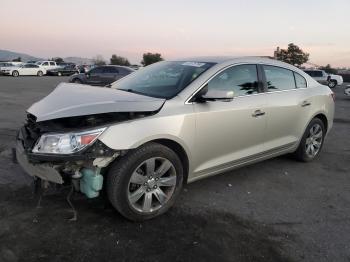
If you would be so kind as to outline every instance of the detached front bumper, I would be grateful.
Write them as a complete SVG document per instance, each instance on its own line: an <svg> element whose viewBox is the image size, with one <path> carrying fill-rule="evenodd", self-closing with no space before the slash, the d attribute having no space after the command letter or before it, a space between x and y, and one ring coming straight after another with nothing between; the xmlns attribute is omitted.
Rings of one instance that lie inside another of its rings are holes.
<svg viewBox="0 0 350 262"><path fill-rule="evenodd" d="M16 155L18 163L19 163L25 172L34 177L35 176L47 181L54 182L54 183L63 184L63 179L61 175L54 165L46 164L33 164L29 162L27 155L24 149L22 140L18 139L17 140L16 151Z"/></svg>

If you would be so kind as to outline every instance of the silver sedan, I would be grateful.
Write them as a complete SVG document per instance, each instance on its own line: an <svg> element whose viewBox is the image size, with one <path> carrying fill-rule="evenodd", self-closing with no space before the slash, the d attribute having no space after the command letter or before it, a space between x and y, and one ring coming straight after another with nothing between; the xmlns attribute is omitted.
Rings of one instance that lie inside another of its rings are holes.
<svg viewBox="0 0 350 262"><path fill-rule="evenodd" d="M318 83L298 68L275 60L257 57L227 58L214 58L210 57L160 62L144 68L112 84L111 88L100 88L71 84L61 84L49 95L28 109L28 123L22 128L18 137L17 154L20 163L29 174L54 183L73 182L80 185L77 189L89 197L97 197L104 185L111 203L125 217L132 220L143 220L153 218L167 211L179 195L184 184L283 154L292 153L299 160L307 162L316 158L321 151L324 140L333 123L334 99L332 91L328 87Z"/></svg>

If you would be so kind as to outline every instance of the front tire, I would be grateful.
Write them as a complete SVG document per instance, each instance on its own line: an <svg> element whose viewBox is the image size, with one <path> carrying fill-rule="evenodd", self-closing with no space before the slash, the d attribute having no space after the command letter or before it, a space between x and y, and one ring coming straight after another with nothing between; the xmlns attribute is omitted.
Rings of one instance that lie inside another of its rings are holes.
<svg viewBox="0 0 350 262"><path fill-rule="evenodd" d="M14 77L18 77L19 76L19 72L16 70L12 72L12 76Z"/></svg>
<svg viewBox="0 0 350 262"><path fill-rule="evenodd" d="M301 161L305 162L309 162L313 160L317 157L321 150L324 142L324 139L326 132L323 122L318 118L314 118L309 124L306 129L300 143L298 148L295 153L296 158Z"/></svg>
<svg viewBox="0 0 350 262"><path fill-rule="evenodd" d="M335 80L330 80L328 83L328 87L331 88L335 88L337 85L337 81Z"/></svg>
<svg viewBox="0 0 350 262"><path fill-rule="evenodd" d="M168 210L173 204L181 191L183 183L183 167L181 161L175 152L165 146L155 143L148 143L141 147L131 151L126 155L115 162L108 172L107 177L107 191L108 197L113 206L126 218L133 221L142 221L153 218L162 214Z"/></svg>
<svg viewBox="0 0 350 262"><path fill-rule="evenodd" d="M42 71L38 71L37 74L37 76L42 77L43 76L43 72Z"/></svg>

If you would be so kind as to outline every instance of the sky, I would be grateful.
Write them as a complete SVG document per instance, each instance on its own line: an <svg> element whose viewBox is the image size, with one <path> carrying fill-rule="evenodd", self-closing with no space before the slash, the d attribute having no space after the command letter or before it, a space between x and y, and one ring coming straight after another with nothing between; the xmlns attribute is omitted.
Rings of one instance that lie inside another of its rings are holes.
<svg viewBox="0 0 350 262"><path fill-rule="evenodd" d="M276 47L286 48L289 43L294 43L310 54L310 61L318 65L330 64L337 67L350 67L350 0L224 0L94 0L0 0L0 49L21 52L40 57L58 57L77 56L90 58L100 54L107 60L114 54L125 56L133 63L139 63L144 52L160 52L165 59L182 57L224 55L234 56L249 55L262 55L272 56Z"/></svg>

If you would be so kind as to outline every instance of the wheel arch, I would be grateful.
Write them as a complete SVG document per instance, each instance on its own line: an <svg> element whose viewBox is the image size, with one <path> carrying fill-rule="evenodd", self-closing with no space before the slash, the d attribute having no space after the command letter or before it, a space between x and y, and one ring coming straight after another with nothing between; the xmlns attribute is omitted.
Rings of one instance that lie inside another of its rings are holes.
<svg viewBox="0 0 350 262"><path fill-rule="evenodd" d="M328 120L325 114L323 113L319 113L314 116L312 118L309 122L310 123L312 119L316 118L320 119L323 123L327 134L328 130Z"/></svg>
<svg viewBox="0 0 350 262"><path fill-rule="evenodd" d="M305 133L308 126L312 120L316 118L320 119L323 123L327 134L329 125L328 123L328 119L325 113L323 112L318 112L314 114L306 124L303 130L303 132L297 144L299 146L301 142L303 134Z"/></svg>
<svg viewBox="0 0 350 262"><path fill-rule="evenodd" d="M184 178L183 180L184 184L187 183L189 172L189 159L185 149L184 149L182 145L175 141L170 139L154 139L156 140L149 141L147 142L151 142L158 143L171 149L178 155L182 163L184 170Z"/></svg>

